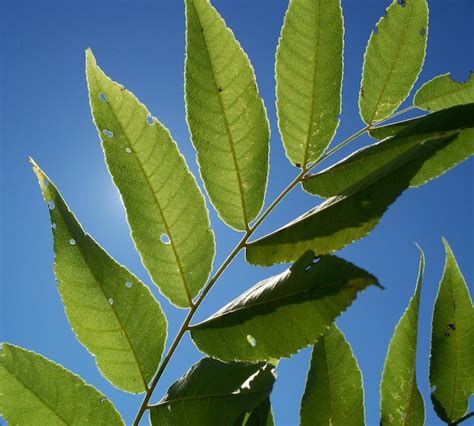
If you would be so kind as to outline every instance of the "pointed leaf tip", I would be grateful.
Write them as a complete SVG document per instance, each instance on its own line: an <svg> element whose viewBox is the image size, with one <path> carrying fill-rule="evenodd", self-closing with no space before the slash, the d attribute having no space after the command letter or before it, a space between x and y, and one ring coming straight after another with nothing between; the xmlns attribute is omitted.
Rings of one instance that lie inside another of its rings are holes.
<svg viewBox="0 0 474 426"><path fill-rule="evenodd" d="M139 279L118 263L84 231L55 186L38 165L34 164L33 169L38 178L43 196L48 205L54 242L54 271L58 284L58 288L68 319L77 338L95 357L96 363L101 373L114 385L123 390L134 393L144 392L158 365L164 348L167 331L167 323L160 306L150 291ZM146 322L147 326L143 328L143 318L147 318Z"/></svg>
<svg viewBox="0 0 474 426"><path fill-rule="evenodd" d="M447 240L443 238L446 254L445 266L436 299L433 315L430 366L430 384L432 388L431 398L435 411L442 420L448 423L454 422L467 412L469 396L474 392L474 375L471 370L474 363L474 309L467 284L458 265L453 252Z"/></svg>
<svg viewBox="0 0 474 426"><path fill-rule="evenodd" d="M418 327L418 318L421 288L424 269L424 254L420 247L415 243L420 251L420 256L418 277L414 294L410 300L408 306L395 328L394 333L389 345L384 365L380 390L381 396L380 409L382 426L400 426L404 425L423 426L425 415L424 401L416 383L416 354Z"/></svg>
<svg viewBox="0 0 474 426"><path fill-rule="evenodd" d="M167 128L151 115L147 108L129 91L109 78L96 63L91 54L87 61L86 70L91 110L101 140L107 166L124 204L133 241L153 281L164 295L176 306L185 308L193 305L192 301L205 284L211 270L215 251L214 235L210 227L208 212L201 192L182 155Z"/></svg>

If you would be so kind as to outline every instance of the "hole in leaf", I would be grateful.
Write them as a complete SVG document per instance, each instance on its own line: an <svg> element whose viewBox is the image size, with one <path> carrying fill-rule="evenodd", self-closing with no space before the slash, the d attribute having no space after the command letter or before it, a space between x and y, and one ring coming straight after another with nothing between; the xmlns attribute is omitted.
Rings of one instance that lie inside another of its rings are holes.
<svg viewBox="0 0 474 426"><path fill-rule="evenodd" d="M311 270L312 266L311 263L309 266L308 264L305 268L305 272L307 272Z"/></svg>
<svg viewBox="0 0 474 426"><path fill-rule="evenodd" d="M103 132L103 134L110 138L113 137L113 132L109 130L104 129Z"/></svg>
<svg viewBox="0 0 474 426"><path fill-rule="evenodd" d="M52 223L51 227L53 228L51 229L56 229L57 227L56 223Z"/></svg>
<svg viewBox="0 0 474 426"><path fill-rule="evenodd" d="M52 210L55 208L55 205L54 201L51 200L47 202L48 207L51 211Z"/></svg>
<svg viewBox="0 0 474 426"><path fill-rule="evenodd" d="M247 335L246 338L249 344L253 347L255 347L257 342L256 343L256 339L253 336L249 335Z"/></svg>
<svg viewBox="0 0 474 426"><path fill-rule="evenodd" d="M114 304L114 300L111 296L108 300L109 304L112 305Z"/></svg>
<svg viewBox="0 0 474 426"><path fill-rule="evenodd" d="M379 31L378 27L375 27L373 31L374 34L377 35L378 35Z"/></svg>
<svg viewBox="0 0 474 426"><path fill-rule="evenodd" d="M406 0L397 0L397 2L400 6L405 7L406 5Z"/></svg>
<svg viewBox="0 0 474 426"><path fill-rule="evenodd" d="M77 242L73 239L70 239L69 242L70 245L75 245L76 243Z"/></svg>
<svg viewBox="0 0 474 426"><path fill-rule="evenodd" d="M150 115L149 114L146 118L147 122L149 125L153 125L154 124L154 120L152 116Z"/></svg>
<svg viewBox="0 0 474 426"><path fill-rule="evenodd" d="M161 234L160 239L160 241L164 244L170 244L171 241L170 240L169 236L166 234Z"/></svg>
<svg viewBox="0 0 474 426"><path fill-rule="evenodd" d="M424 28L423 27L420 31L420 36L423 36L421 37L425 36L426 32L426 29Z"/></svg>
<svg viewBox="0 0 474 426"><path fill-rule="evenodd" d="M100 399L100 403L105 403L103 402L107 401L107 397L103 397Z"/></svg>
<svg viewBox="0 0 474 426"><path fill-rule="evenodd" d="M131 288L132 287L132 283L128 281L126 282L125 283L125 287L127 288Z"/></svg>
<svg viewBox="0 0 474 426"><path fill-rule="evenodd" d="M43 185L46 187L48 187L50 183L48 179L44 179L43 181Z"/></svg>
<svg viewBox="0 0 474 426"><path fill-rule="evenodd" d="M320 258L318 257L314 257L312 261L313 264L315 264L319 262L320 260Z"/></svg>
<svg viewBox="0 0 474 426"><path fill-rule="evenodd" d="M103 102L107 102L107 98L105 94L102 91L99 95L99 99Z"/></svg>

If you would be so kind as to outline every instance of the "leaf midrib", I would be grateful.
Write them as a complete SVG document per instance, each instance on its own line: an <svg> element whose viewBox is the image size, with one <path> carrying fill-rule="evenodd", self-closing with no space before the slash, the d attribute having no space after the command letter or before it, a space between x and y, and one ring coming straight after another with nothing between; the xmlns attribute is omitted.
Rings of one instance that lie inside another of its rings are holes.
<svg viewBox="0 0 474 426"><path fill-rule="evenodd" d="M123 134L130 143L130 147L135 158L145 179L145 181L152 195L161 217L166 233L168 236L170 241L170 245L173 251L186 295L188 300L189 306L193 306L192 298L190 292L189 287L180 258L178 254L173 235L170 228L163 211L161 204L158 199L155 191L150 181L150 178L146 172L139 156L135 150L134 145L125 128L115 112L111 104L107 101L107 105L119 126ZM104 89L98 78L93 73L93 76L96 80L96 82L101 89Z"/></svg>
<svg viewBox="0 0 474 426"><path fill-rule="evenodd" d="M303 161L302 168L304 169L307 164L309 152L309 148L311 136L313 131L314 121L313 117L315 112L316 94L315 96L316 80L317 72L319 68L318 65L317 54L318 56L320 41L320 11L320 4L319 0L315 2L316 6L317 4L316 23L315 22L317 34L316 35L316 41L314 61L311 85L311 105L309 119L308 131L306 141Z"/></svg>
<svg viewBox="0 0 474 426"><path fill-rule="evenodd" d="M248 230L249 219L248 221L247 210L240 168L238 163L234 145L235 143L231 131L230 126L224 106L221 93L218 90L218 86L216 83L217 96L222 113L225 128L228 136L228 140L236 173L243 216L245 227ZM206 36L206 31L202 31L202 37L206 47L206 51L210 66L212 75L215 83L217 82L216 75L213 62L210 54L208 42ZM194 0L191 0L192 5L199 20L201 27L203 27L201 17L197 8L194 3ZM228 31L226 27L224 31Z"/></svg>
<svg viewBox="0 0 474 426"><path fill-rule="evenodd" d="M251 310L256 307L258 308L259 306L280 301L280 300L307 293L317 289L323 289L331 287L340 283L335 281L318 287L312 287L299 291L297 291L257 302L250 305L244 305L235 309L229 310L231 311L224 312L218 316L212 317L208 319L190 327L192 329L199 330L204 326L213 322L218 321L223 318L229 315L239 312L247 310ZM348 290L356 289L356 295L359 291L357 286L347 286L345 285L343 289ZM278 307L285 306L291 306L283 304ZM312 300L308 300L307 302Z"/></svg>
<svg viewBox="0 0 474 426"><path fill-rule="evenodd" d="M87 267L106 300L107 305L113 313L120 327L120 329L123 333L134 358L144 385L144 390L148 389L147 381L140 361L131 339L124 325L116 311L113 304L112 306L109 302L109 295L106 293L101 281L97 276L94 268L92 268L89 262L89 256L85 255L81 243L83 239L89 239L101 250L103 250L101 246L91 237L85 233L78 221L76 220L82 233L79 237L75 235L74 229L70 226L68 218L67 219L61 210L60 214L67 228L70 235L75 236L78 250ZM55 195L62 199L57 188L53 186ZM64 201L64 206L66 209L66 215L69 214L73 215ZM112 263L116 261L111 258ZM58 265L56 261L54 265Z"/></svg>
<svg viewBox="0 0 474 426"><path fill-rule="evenodd" d="M398 47L396 51L396 54L393 61L386 78L374 107L373 112L370 119L368 125L373 125L375 117L379 111L379 108L382 97L383 96L394 71L396 67L394 64L398 63L399 58L402 50L402 46L405 43L398 43ZM413 7L415 6L411 6L408 16L404 23L403 28L402 34L398 39L404 41L403 35L407 32L406 31L408 24L412 17ZM396 7L401 7L400 5L392 3ZM382 19L388 19L388 14L387 17ZM411 1L409 5L412 5ZM376 37L376 35L373 36Z"/></svg>
<svg viewBox="0 0 474 426"><path fill-rule="evenodd" d="M54 408L38 394L29 386L14 374L14 372L8 368L7 367L5 363L1 363L5 369L5 370L9 372L11 377L19 383L28 391L35 397L57 417L61 421L66 425L67 425L71 424L63 418L58 412L56 412Z"/></svg>

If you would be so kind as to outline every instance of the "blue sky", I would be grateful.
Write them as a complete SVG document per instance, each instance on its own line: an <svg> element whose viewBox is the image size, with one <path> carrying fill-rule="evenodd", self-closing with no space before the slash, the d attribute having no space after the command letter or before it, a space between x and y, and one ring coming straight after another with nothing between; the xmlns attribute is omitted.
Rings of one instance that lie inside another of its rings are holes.
<svg viewBox="0 0 474 426"><path fill-rule="evenodd" d="M104 71L136 94L171 131L193 172L198 171L186 124L183 98L184 12L183 1L146 0L120 1L2 1L0 6L1 56L0 92L1 154L0 339L35 350L75 371L106 394L116 405L129 424L142 397L128 395L114 389L98 374L91 356L77 341L69 327L54 283L52 244L48 215L27 158L30 154L52 178L87 231L116 258L152 287L168 317L170 336L176 332L186 312L174 309L155 289L135 253L118 194L107 173L96 130L91 121L84 72L84 50L90 46ZM414 291L419 258L413 241L420 243L427 257L420 315L418 381L427 405L427 425L440 425L431 408L427 372L432 308L444 261L441 236L448 238L468 282L473 283L474 163L470 160L424 187L404 193L370 236L341 251L339 255L374 273L387 290L368 289L338 321L351 344L364 375L367 425L378 425L378 388L385 354L393 329ZM282 0L213 0L251 58L272 126L270 179L266 201L267 205L296 174L285 158L276 125L274 101L274 53L287 2ZM457 80L465 80L474 66L472 23L474 19L474 6L471 0L431 0L428 49L424 68L416 87L433 76L450 71ZM335 139L336 143L363 126L356 107L364 49L370 33L389 1L343 0L346 33L342 122ZM307 348L290 359L281 361L272 398L277 425L296 425L310 352ZM262 270L246 265L241 255L225 274L195 318L202 319L258 281L281 270L282 266ZM286 223L315 205L317 201L297 188L262 225L260 235ZM156 391L155 400L200 356L186 337ZM239 239L239 234L226 228L209 205L218 250L214 266L218 266ZM345 150L337 158L370 141L363 137Z"/></svg>

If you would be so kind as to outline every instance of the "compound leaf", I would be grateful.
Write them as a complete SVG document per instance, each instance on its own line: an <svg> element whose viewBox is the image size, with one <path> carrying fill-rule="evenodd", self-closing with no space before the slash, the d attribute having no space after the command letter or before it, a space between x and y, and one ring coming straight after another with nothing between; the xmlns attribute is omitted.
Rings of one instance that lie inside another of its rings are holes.
<svg viewBox="0 0 474 426"><path fill-rule="evenodd" d="M431 398L436 412L443 421L451 423L463 416L468 408L468 399L474 392L474 310L467 285L461 272L448 242L444 240L446 259L443 275L440 283L433 314L430 368L430 384L432 388Z"/></svg>
<svg viewBox="0 0 474 426"><path fill-rule="evenodd" d="M185 84L187 118L202 177L211 200L221 218L230 226L239 230L245 230L250 222L257 216L263 204L268 173L269 127L263 102L259 95L253 70L248 58L221 17L208 0L186 0L186 51Z"/></svg>
<svg viewBox="0 0 474 426"><path fill-rule="evenodd" d="M385 16L380 19L370 37L364 58L363 73L359 99L359 107L361 116L366 125L385 119L394 112L408 95L416 80L421 70L425 55L428 27L428 8L426 0L393 0L391 5L387 8Z"/></svg>
<svg viewBox="0 0 474 426"><path fill-rule="evenodd" d="M275 378L273 371L273 366L261 363L257 364L240 363L236 362L226 363L210 358L203 358L171 386L164 398L150 409L152 425L168 426L183 425L193 426L210 425L232 425L246 413L252 411L267 399L272 389Z"/></svg>
<svg viewBox="0 0 474 426"><path fill-rule="evenodd" d="M188 307L192 305L192 300L205 284L211 269L215 250L213 233L210 229L208 214L202 194L169 132L159 121L152 117L144 105L130 92L108 78L98 66L91 51L87 50L86 67L91 109L101 140L108 168L115 184L119 190L126 209L132 237L145 266L163 294L179 307Z"/></svg>
<svg viewBox="0 0 474 426"><path fill-rule="evenodd" d="M331 141L339 124L339 115L341 111L341 96L343 57L343 20L340 0L331 1L323 0L291 0L287 11L276 56L276 85L278 123L287 156L293 164L305 167L307 163L317 160Z"/></svg>
<svg viewBox="0 0 474 426"><path fill-rule="evenodd" d="M449 74L440 75L425 83L417 92L414 97L414 105L418 108L431 111L436 111L456 105L474 103L474 73L471 72L468 80L462 83L453 80Z"/></svg>
<svg viewBox="0 0 474 426"><path fill-rule="evenodd" d="M380 169L356 182L340 195L331 197L323 203L276 231L248 244L246 248L246 260L252 264L267 266L280 262L288 262L296 259L307 250L312 250L318 254L326 254L340 249L356 240L366 236L377 224L384 213L403 191L411 185L424 165L435 158L440 150L464 136L471 140L473 135L474 129L469 129L458 135L447 136L427 141L423 144L416 145Z"/></svg>
<svg viewBox="0 0 474 426"><path fill-rule="evenodd" d="M300 426L323 425L344 426L349 424L355 426L364 426L364 399L361 372L349 344L340 330L334 324L323 333L314 346L305 389L301 404L300 421Z"/></svg>
<svg viewBox="0 0 474 426"><path fill-rule="evenodd" d="M394 334L389 345L383 372L380 391L381 395L380 409L382 426L403 426L408 425L423 426L425 417L425 411L423 399L416 382L416 356L418 317L421 289L424 267L424 256L420 249L420 262L418 278L415 292L395 329Z"/></svg>
<svg viewBox="0 0 474 426"><path fill-rule="evenodd" d="M409 185L411 187L419 186L434 178L439 176L466 159L474 153L474 104L453 107L412 121L393 137L361 149L352 154L333 166L316 174L309 176L303 183L304 190L312 194L327 197L346 193L356 182L375 174L383 174L398 158L407 152L432 140L450 135L458 135L444 146L437 150L436 154L424 163L412 178Z"/></svg>
<svg viewBox="0 0 474 426"><path fill-rule="evenodd" d="M115 386L123 390L134 393L144 392L156 369L163 351L167 332L167 323L160 306L146 286L124 267L120 265L85 232L66 204L54 185L37 165L31 160L41 188L43 196L49 207L54 243L55 260L54 268L59 290L69 322L78 339L94 356L100 372Z"/></svg>
<svg viewBox="0 0 474 426"><path fill-rule="evenodd" d="M346 261L334 256L323 256L315 259L313 252L307 252L285 272L260 282L206 320L191 327L191 335L198 348L205 353L222 360L269 361L283 357L289 357L297 351L315 342L321 334L335 319L339 315L349 307L359 292L371 284L379 284L374 276Z"/></svg>
<svg viewBox="0 0 474 426"><path fill-rule="evenodd" d="M123 425L124 423L113 405L106 397L93 387L87 384L77 375L38 354L10 344L4 343L0 348L0 414L12 425L90 425Z"/></svg>

